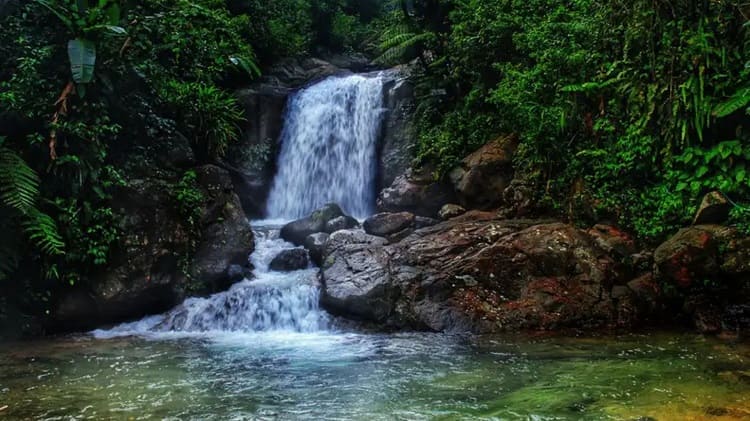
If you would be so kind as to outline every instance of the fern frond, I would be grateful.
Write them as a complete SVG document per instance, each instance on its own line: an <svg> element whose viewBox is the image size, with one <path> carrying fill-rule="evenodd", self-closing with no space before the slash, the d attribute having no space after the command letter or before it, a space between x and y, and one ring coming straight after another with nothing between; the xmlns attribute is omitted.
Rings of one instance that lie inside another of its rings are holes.
<svg viewBox="0 0 750 421"><path fill-rule="evenodd" d="M40 181L38 175L27 164L20 156L10 149L5 147L0 147L0 201L6 205L16 209L23 213L27 213L34 205L39 196L39 185Z"/></svg>
<svg viewBox="0 0 750 421"><path fill-rule="evenodd" d="M388 62L400 59L407 53L410 48L414 48L421 47L435 39L435 34L431 32L415 33L410 31L405 27L397 27L385 33L381 42L380 47L382 54L375 60L378 62Z"/></svg>
<svg viewBox="0 0 750 421"><path fill-rule="evenodd" d="M739 90L730 98L726 101L718 105L714 108L713 113L716 117L723 118L749 105L750 103L750 88L744 88Z"/></svg>
<svg viewBox="0 0 750 421"><path fill-rule="evenodd" d="M50 216L33 208L28 214L28 219L22 223L26 235L43 253L50 255L60 255L65 253L65 244L57 228L56 222Z"/></svg>

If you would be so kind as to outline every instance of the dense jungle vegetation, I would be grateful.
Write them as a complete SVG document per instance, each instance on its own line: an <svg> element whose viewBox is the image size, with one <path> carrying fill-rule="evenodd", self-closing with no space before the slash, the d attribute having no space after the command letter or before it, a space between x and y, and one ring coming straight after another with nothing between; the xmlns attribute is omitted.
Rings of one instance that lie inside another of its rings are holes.
<svg viewBox="0 0 750 421"><path fill-rule="evenodd" d="M438 173L444 174L461 158L500 133L518 133L522 140L516 164L535 188L540 202L575 221L611 220L635 232L642 240L657 241L690 221L703 193L718 189L735 202L731 219L746 230L750 227L750 185L748 135L750 92L750 47L748 33L749 4L738 1L669 0L665 1L535 1L405 1L400 25L387 28L383 59L414 57L420 64L420 158L437 164Z"/></svg>
<svg viewBox="0 0 750 421"><path fill-rule="evenodd" d="M23 283L34 282L40 301L50 285L95 282L91 274L105 265L118 240L118 215L109 207L113 188L128 182L129 163L149 148L169 147L169 139L178 125L202 163L218 160L237 136L242 116L232 92L284 57L346 51L365 52L384 66L410 62L418 90L419 162L434 167L436 178L445 175L462 157L503 133L518 133L522 141L515 165L545 208L578 223L611 220L637 234L644 242L656 242L689 222L702 193L718 189L735 202L730 222L750 230L750 118L750 40L747 23L750 6L737 0L607 0L407 0L390 2L374 0L37 0L0 2L0 232L0 281ZM174 187L175 202L188 220L196 197L193 174L188 171Z"/></svg>

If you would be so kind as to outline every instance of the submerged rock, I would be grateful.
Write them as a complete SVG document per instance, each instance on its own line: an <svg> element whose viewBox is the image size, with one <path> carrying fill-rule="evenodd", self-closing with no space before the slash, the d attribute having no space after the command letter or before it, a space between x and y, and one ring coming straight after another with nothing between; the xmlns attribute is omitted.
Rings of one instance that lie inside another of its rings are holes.
<svg viewBox="0 0 750 421"><path fill-rule="evenodd" d="M309 264L308 250L296 248L294 249L284 250L277 255L269 264L269 270L286 272L300 270L307 268Z"/></svg>

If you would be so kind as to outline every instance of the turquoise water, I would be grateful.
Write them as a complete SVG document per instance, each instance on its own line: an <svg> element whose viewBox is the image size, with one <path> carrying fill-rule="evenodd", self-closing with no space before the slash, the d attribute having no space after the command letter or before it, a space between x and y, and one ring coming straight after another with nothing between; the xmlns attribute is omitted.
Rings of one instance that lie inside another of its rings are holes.
<svg viewBox="0 0 750 421"><path fill-rule="evenodd" d="M158 334L147 338L96 339L86 336L0 345L0 409L0 419L322 419L361 420L494 419L563 420L635 419L649 417L660 420L683 419L750 419L750 345L687 334L666 333L588 338L511 336L465 337L434 334L273 333L207 333L199 335Z"/></svg>

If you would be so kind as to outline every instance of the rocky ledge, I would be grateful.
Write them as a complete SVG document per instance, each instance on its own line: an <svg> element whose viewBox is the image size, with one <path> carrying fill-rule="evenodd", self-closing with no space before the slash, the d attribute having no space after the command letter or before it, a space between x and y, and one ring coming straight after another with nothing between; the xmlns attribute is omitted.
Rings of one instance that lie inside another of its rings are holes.
<svg viewBox="0 0 750 421"><path fill-rule="evenodd" d="M638 251L630 237L616 228L604 225L583 229L555 221L503 219L494 212L471 211L458 217L426 227L397 228L408 231L405 236L371 235L372 227L377 221L409 221L403 214L377 215L361 229L338 230L326 238L321 258L322 304L330 312L345 317L374 323L388 328L445 331L470 331L484 333L523 329L620 328L693 322L703 332L738 329L747 323L742 297L748 298L746 287L750 270L743 255L750 247L734 230L716 225L703 225L686 229L657 249L655 259L650 252ZM705 279L721 280L718 285Z"/></svg>

